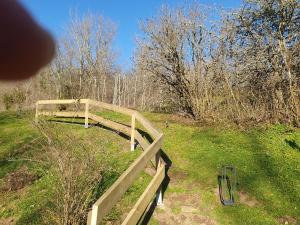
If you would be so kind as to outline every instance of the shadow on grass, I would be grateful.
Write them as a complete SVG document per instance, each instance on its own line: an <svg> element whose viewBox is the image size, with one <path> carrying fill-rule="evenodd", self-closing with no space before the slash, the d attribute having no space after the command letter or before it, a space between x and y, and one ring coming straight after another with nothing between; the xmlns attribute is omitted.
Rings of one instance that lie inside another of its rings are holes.
<svg viewBox="0 0 300 225"><path fill-rule="evenodd" d="M292 184L291 186L293 177L292 175L293 169L291 168L289 176L283 180L281 178L282 168L280 165L281 163L283 167L284 161L281 162L277 160L273 157L267 154L261 155L263 154L256 154L256 161L261 171L263 176L270 180L271 183L274 189L274 190L278 190L280 195L285 199L289 199L290 202L296 203L299 199L300 196L297 193L294 186ZM252 141L256 143L260 147L259 149L264 152L265 152L265 148L263 144L260 143L257 137L252 137ZM299 146L295 143L296 147L300 148L299 147ZM259 179L259 177L256 178ZM274 207L276 207L275 204Z"/></svg>
<svg viewBox="0 0 300 225"><path fill-rule="evenodd" d="M161 157L165 163L166 166L165 177L161 185L162 190L162 194L164 197L164 194L170 182L170 177L168 176L168 172L172 164L172 162L165 152L161 149ZM139 224L145 225L148 224L152 216L157 205L157 202L156 197L148 207L143 217L140 219ZM108 176L106 180L100 185L98 186L102 188L100 188L96 191L96 195L97 197L101 196L108 187L114 183L117 178L116 174L113 174L113 176ZM130 141L130 137L128 135L121 132L116 131L99 123L93 123L89 125L99 127L106 130L111 131L116 133L122 137ZM74 121L68 121L53 119L48 120L50 121L59 123L74 124L84 126L84 122ZM153 142L153 138L146 132L141 129L137 129L140 134L147 140L151 143ZM123 124L124 125L130 127L129 125Z"/></svg>
<svg viewBox="0 0 300 225"><path fill-rule="evenodd" d="M148 133L141 129L137 129L137 130L142 136L144 138L150 143L152 143L154 140L153 139Z"/></svg>
<svg viewBox="0 0 300 225"><path fill-rule="evenodd" d="M295 140L289 140L285 139L285 142L292 148L296 150L300 151L300 147L296 142Z"/></svg>
<svg viewBox="0 0 300 225"><path fill-rule="evenodd" d="M293 184L293 180L296 176L291 167L290 171L290 175L281 171L284 165L284 158L281 159L275 158L275 152L270 154L265 145L259 137L258 134L250 134L248 137L251 144L251 149L253 149L252 155L254 164L252 165L253 170L244 172L241 178L241 186L244 186L246 190L250 189L253 195L260 200L265 205L264 209L266 213L273 218L277 218L279 216L287 216L285 215L293 216L295 215L294 208L299 205L298 201L300 196ZM291 143L295 148L300 147L293 142ZM272 193L272 198L268 197L269 193ZM238 223L238 218L231 218L237 221ZM256 186L261 184L261 187ZM286 178L282 179L284 175ZM287 201L289 206L287 208Z"/></svg>
<svg viewBox="0 0 300 225"><path fill-rule="evenodd" d="M126 140L130 140L130 136L126 134L115 130L109 127L103 125L99 123L90 123L90 127L98 127L106 130L109 131L116 133ZM59 123L72 124L84 126L85 123L84 122L76 121L70 121L55 119L49 119L48 121ZM144 138L150 143L151 143L154 141L153 139L148 133L141 129L137 129L137 130L142 136ZM117 122L118 123L125 126L130 127L129 125L123 123ZM58 117L56 118L61 118L59 117ZM166 157L166 154L165 155Z"/></svg>
<svg viewBox="0 0 300 225"><path fill-rule="evenodd" d="M193 140L206 140L199 143L195 141L193 144L199 146L193 153L192 157L187 156L188 162L198 162L190 165L195 166L194 170L200 170L202 168L213 171L209 176L213 175L215 186L209 188L217 188L216 169L225 163L230 163L236 166L238 170L237 188L241 191L245 191L247 199L235 202L238 203L232 207L223 207L219 201L216 209L220 220L225 224L277 224L276 220L281 217L288 216L300 218L300 213L295 210L299 208L300 191L296 189L299 179L299 173L294 166L288 167L285 155L283 140L279 138L279 134L273 132L265 134L256 130L244 132L237 134L236 132L230 133L223 131L216 131L216 135L211 135L206 131L197 132ZM209 185L202 176L196 178L200 184ZM248 206L248 202L252 201L252 197L256 197L253 201L256 207ZM291 143L296 150L298 145ZM272 144L279 145L272 148ZM213 196L213 200L217 200L216 196ZM211 152L206 150L211 148ZM206 179L211 179L207 175Z"/></svg>
<svg viewBox="0 0 300 225"><path fill-rule="evenodd" d="M89 127L98 127L105 130L110 131L117 134L123 138L127 140L130 140L130 136L129 136L126 134L119 131L117 131L111 128L105 126L99 123L90 123ZM51 119L49 120L48 121L59 123L70 124L72 124L84 126L85 123L84 122L76 121L66 121L62 120ZM126 126L128 125L122 124Z"/></svg>

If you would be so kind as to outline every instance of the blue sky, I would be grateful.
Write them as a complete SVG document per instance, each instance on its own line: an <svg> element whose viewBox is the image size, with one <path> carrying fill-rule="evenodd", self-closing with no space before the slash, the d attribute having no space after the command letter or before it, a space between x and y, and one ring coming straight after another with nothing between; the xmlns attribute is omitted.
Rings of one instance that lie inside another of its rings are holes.
<svg viewBox="0 0 300 225"><path fill-rule="evenodd" d="M55 38L58 38L63 32L64 28L68 23L70 19L70 10L76 10L80 16L89 13L93 13L100 14L117 24L117 30L118 30L115 42L116 49L118 53L118 62L124 69L129 69L131 64L131 57L135 47L135 37L139 32L138 22L146 18L156 15L162 4L166 4L172 6L180 5L186 2L190 2L187 0L20 0L23 5L28 9L40 24L41 24L52 33ZM242 0L201 0L195 2L198 2L202 4L215 4L227 8L235 8L240 6Z"/></svg>

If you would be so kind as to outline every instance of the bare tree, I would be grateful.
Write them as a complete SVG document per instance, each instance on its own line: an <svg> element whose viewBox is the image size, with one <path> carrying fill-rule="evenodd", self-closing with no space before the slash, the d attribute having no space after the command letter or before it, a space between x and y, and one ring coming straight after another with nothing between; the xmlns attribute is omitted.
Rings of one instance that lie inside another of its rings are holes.
<svg viewBox="0 0 300 225"><path fill-rule="evenodd" d="M74 14L64 37L60 39L57 56L50 67L42 71L39 77L19 87L26 93L26 105L31 104L38 98L91 98L141 110L173 112L178 112L198 120L221 121L233 121L237 123L244 121L275 121L288 122L297 125L299 119L300 79L300 28L300 5L298 0L246 0L241 8L224 14L222 10L198 4L186 4L181 7L171 8L164 6L156 16L145 21L140 25L143 33L139 38L134 56L134 65L132 71L124 72L115 64L115 53L113 49L113 41L115 34L115 24L100 16L88 15L80 18Z"/></svg>
<svg viewBox="0 0 300 225"><path fill-rule="evenodd" d="M213 31L211 28L206 26L207 18L206 14L202 14L201 5L193 5L186 8L179 8L172 10L167 7L163 7L158 17L154 19L150 19L146 23L142 24L142 29L146 37L140 43L140 53L138 65L144 70L156 76L163 83L169 87L169 89L176 98L177 104L179 108L193 118L201 118L200 108L205 111L210 107L207 61L211 58L211 53L214 46L209 43L210 37Z"/></svg>
<svg viewBox="0 0 300 225"><path fill-rule="evenodd" d="M294 70L295 61L297 60L294 53L295 47L299 45L299 40L300 6L299 1L294 0L290 1L280 0L265 0L263 1L246 1L242 9L235 15L234 24L236 31L235 45L233 45L235 66L238 74L242 79L241 81L249 94L252 93L251 104L259 105L263 105L263 109L269 116L277 118L283 116L289 118L293 117L297 119L299 115L299 93L296 92L299 78L299 71Z"/></svg>

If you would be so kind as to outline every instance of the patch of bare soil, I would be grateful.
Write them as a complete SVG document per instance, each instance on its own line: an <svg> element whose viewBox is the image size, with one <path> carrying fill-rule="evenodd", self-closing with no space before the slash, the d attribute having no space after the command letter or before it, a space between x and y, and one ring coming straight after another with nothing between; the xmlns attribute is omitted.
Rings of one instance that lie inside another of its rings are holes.
<svg viewBox="0 0 300 225"><path fill-rule="evenodd" d="M171 181L172 182L177 183L175 182L180 182L180 180L184 180L187 176L187 174L181 171L171 171L173 170L169 171L169 173L168 173L171 178L172 178Z"/></svg>
<svg viewBox="0 0 300 225"><path fill-rule="evenodd" d="M188 125L192 126L196 124L195 120L192 119L188 117L185 114L179 113L175 114L172 114L170 118L170 122L171 121L175 123L183 124L184 125Z"/></svg>
<svg viewBox="0 0 300 225"><path fill-rule="evenodd" d="M238 203L246 205L250 207L254 207L258 205L259 203L254 197L250 197L246 192L242 191L240 192L238 192L237 195L239 196L239 200L235 203ZM218 200L219 201L220 201L219 190L220 189L216 188L214 189L214 193L216 197Z"/></svg>
<svg viewBox="0 0 300 225"><path fill-rule="evenodd" d="M39 178L35 175L29 172L27 167L25 166L24 166L12 173L6 175L3 179L3 183L0 188L0 191L15 191L23 188L27 185L29 185L33 183L34 181L38 179Z"/></svg>
<svg viewBox="0 0 300 225"><path fill-rule="evenodd" d="M153 215L155 219L162 225L172 225L176 224L181 225L213 225L217 224L213 219L208 216L207 209L202 205L201 200L199 193L195 193L195 189L198 185L197 183L193 183L183 184L181 183L187 175L183 172L175 171L170 171L169 175L171 179L169 185L175 187L177 186L182 188L184 186L185 191L181 193L167 193L164 197L164 205L159 209L155 210Z"/></svg>
<svg viewBox="0 0 300 225"><path fill-rule="evenodd" d="M185 225L216 225L215 221L210 218L206 215L202 214L203 213L200 206L201 203L198 195L194 194L180 193L171 193L164 198L164 205L161 209L154 211L154 218L162 225L172 225L176 224Z"/></svg>
<svg viewBox="0 0 300 225"><path fill-rule="evenodd" d="M14 219L10 217L8 218L0 218L0 224L3 225L10 225L14 224Z"/></svg>
<svg viewBox="0 0 300 225"><path fill-rule="evenodd" d="M251 197L245 192L238 192L239 198L240 203L243 204L248 205L246 206L252 207L256 206L259 202L253 197Z"/></svg>
<svg viewBox="0 0 300 225"><path fill-rule="evenodd" d="M289 216L285 216L278 219L279 224L290 225L299 225L300 223L300 221L296 221L298 220L294 218Z"/></svg>

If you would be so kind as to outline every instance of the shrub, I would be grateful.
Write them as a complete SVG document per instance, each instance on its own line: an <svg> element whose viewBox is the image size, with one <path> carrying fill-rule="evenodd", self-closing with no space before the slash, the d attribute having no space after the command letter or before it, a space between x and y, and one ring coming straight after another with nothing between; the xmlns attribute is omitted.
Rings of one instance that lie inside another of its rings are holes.
<svg viewBox="0 0 300 225"><path fill-rule="evenodd" d="M7 110L11 109L11 107L12 107L14 103L14 99L12 94L10 93L6 93L2 96L2 100L5 106L6 111Z"/></svg>
<svg viewBox="0 0 300 225"><path fill-rule="evenodd" d="M6 93L2 96L2 100L5 106L5 109L8 110L12 108L15 105L20 112L23 108L23 105L26 99L26 95L24 91L22 89L16 88L13 91Z"/></svg>
<svg viewBox="0 0 300 225"><path fill-rule="evenodd" d="M26 99L26 96L24 91L20 89L15 89L13 92L13 96L14 102L18 110L21 111L23 109L23 105Z"/></svg>
<svg viewBox="0 0 300 225"><path fill-rule="evenodd" d="M50 168L50 175L54 177L53 197L51 200L51 206L47 211L47 218L58 224L70 225L85 224L86 222L88 212L91 206L95 201L98 196L95 193L102 179L102 175L107 169L107 157L103 149L97 148L97 154L92 145L86 141L78 138L70 132L66 133L64 132L56 125L45 122L41 122L37 125L44 137L44 142L42 145L45 151L45 156ZM101 157L98 156L100 152Z"/></svg>

